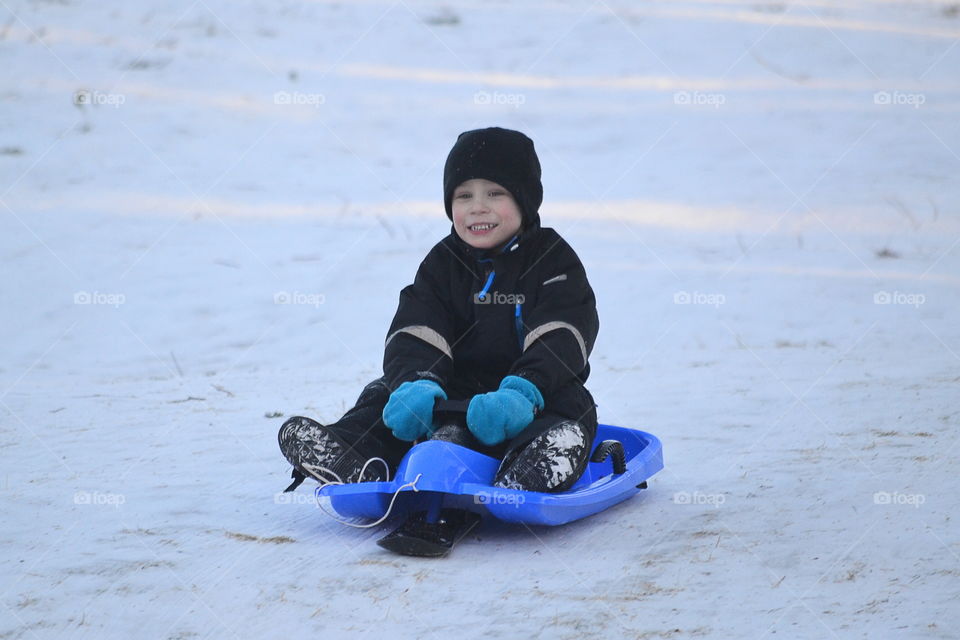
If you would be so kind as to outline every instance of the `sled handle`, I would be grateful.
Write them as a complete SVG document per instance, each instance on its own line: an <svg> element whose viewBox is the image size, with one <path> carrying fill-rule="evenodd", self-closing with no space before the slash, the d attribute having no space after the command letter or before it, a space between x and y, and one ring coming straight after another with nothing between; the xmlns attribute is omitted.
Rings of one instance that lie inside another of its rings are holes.
<svg viewBox="0 0 960 640"><path fill-rule="evenodd" d="M615 475L623 474L626 470L625 452L622 443L616 440L605 440L598 445L589 461L598 463L605 461L608 457L612 457L613 468Z"/></svg>
<svg viewBox="0 0 960 640"><path fill-rule="evenodd" d="M469 404L469 400L446 400L439 397L435 402L433 413L435 421L442 416L451 414L462 417L466 415Z"/></svg>

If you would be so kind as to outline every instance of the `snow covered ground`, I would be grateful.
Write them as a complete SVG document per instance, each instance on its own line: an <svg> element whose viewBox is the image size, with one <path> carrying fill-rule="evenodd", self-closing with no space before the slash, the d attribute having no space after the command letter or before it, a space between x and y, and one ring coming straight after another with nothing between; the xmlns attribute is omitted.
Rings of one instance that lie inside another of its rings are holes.
<svg viewBox="0 0 960 640"><path fill-rule="evenodd" d="M954 2L827 1L357 2L0 0L0 328L4 337L0 367L0 638L451 638L955 638L960 624L960 550L957 431L960 419L960 250L960 6ZM425 253L449 228L440 203L441 162L459 131L494 124L521 129L535 139L544 168L544 217L581 253L598 296L602 324L590 382L605 422L647 429L663 438L666 466L643 495L590 519L555 529L484 524L445 561L393 557L373 544L383 530L360 532L331 523L308 499L277 497L289 473L276 447L277 412L334 421L379 370L382 341L399 292Z"/></svg>

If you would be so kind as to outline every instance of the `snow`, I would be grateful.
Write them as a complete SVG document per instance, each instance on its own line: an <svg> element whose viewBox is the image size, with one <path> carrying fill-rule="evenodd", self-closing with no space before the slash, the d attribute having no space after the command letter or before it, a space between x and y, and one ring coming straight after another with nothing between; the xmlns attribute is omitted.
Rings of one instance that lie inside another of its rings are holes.
<svg viewBox="0 0 960 640"><path fill-rule="evenodd" d="M464 2L142 0L135 3L5 0L0 5L0 237L3 347L0 362L0 638L465 637L548 638L953 638L959 625L960 534L957 522L960 325L948 315L960 302L960 78L960 15L948 1ZM494 124L521 129L534 137L544 169L543 219L579 250L597 293L602 326L590 382L603 422L647 429L663 439L666 467L640 496L585 521L553 529L485 523L445 561L423 561L389 555L373 543L385 531L342 528L318 511L305 487L292 498L277 495L289 479L274 437L284 414L334 421L380 371L382 342L398 295L427 251L449 229L439 196L442 161L459 131Z"/></svg>

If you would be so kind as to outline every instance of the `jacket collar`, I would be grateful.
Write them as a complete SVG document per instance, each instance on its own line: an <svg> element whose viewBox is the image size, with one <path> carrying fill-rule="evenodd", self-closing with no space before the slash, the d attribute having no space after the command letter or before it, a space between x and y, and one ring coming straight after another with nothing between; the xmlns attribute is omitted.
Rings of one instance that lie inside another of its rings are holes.
<svg viewBox="0 0 960 640"><path fill-rule="evenodd" d="M474 248L467 243L456 233L455 228L451 225L450 235L454 243L467 256L478 262L487 262L492 261L501 256L515 253L521 249L521 247L529 243L538 234L540 229L539 220L535 220L534 224L523 230L502 248L498 250L483 250Z"/></svg>

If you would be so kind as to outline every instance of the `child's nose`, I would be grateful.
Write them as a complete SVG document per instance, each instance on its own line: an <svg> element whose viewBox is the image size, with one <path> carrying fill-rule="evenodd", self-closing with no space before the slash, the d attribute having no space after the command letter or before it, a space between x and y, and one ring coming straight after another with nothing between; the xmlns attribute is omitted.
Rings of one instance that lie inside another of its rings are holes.
<svg viewBox="0 0 960 640"><path fill-rule="evenodd" d="M486 198L482 196L473 199L473 211L480 212L484 212L488 210L489 206Z"/></svg>

